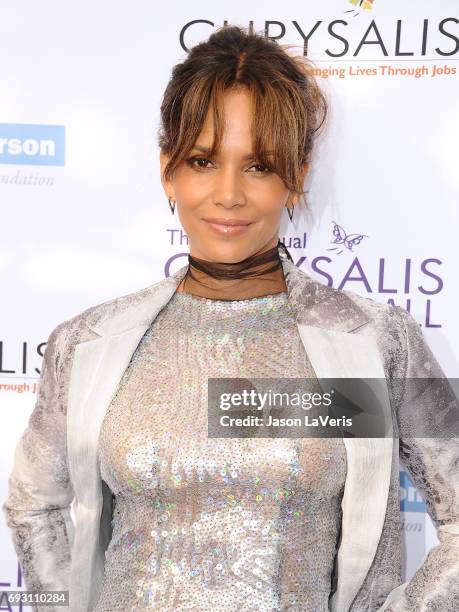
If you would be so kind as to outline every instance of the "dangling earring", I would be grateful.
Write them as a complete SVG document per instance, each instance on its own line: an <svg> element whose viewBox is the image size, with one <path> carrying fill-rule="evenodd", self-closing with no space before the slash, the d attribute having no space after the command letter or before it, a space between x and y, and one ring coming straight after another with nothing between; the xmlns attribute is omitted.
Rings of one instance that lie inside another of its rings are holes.
<svg viewBox="0 0 459 612"><path fill-rule="evenodd" d="M171 198L168 198L169 206L171 210L171 211L173 215L175 210L175 206L176 202L175 201L171 201Z"/></svg>
<svg viewBox="0 0 459 612"><path fill-rule="evenodd" d="M292 221L293 213L294 209L294 205L293 204L291 210L290 208L286 206L287 212L289 216L291 223Z"/></svg>

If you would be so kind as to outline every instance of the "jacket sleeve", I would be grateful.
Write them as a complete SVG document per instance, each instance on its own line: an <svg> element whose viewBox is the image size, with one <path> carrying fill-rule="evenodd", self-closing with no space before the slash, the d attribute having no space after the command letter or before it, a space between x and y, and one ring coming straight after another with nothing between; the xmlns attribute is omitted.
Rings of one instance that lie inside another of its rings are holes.
<svg viewBox="0 0 459 612"><path fill-rule="evenodd" d="M399 382L400 392L398 405L397 424L399 431L399 450L400 460L425 501L427 510L436 528L439 543L429 551L423 563L417 570L411 580L394 589L378 612L457 612L459 608L459 439L458 435L459 413L459 403L453 389L425 340L419 324L406 310L396 306L404 331L406 347L404 352L405 376Z"/></svg>
<svg viewBox="0 0 459 612"><path fill-rule="evenodd" d="M11 530L13 543L22 571L27 590L69 590L69 578L72 546L74 537L74 527L70 512L70 505L74 496L67 466L66 433L66 410L59 385L58 366L62 341L65 336L64 322L52 332L46 345L38 387L36 403L25 430L16 445L13 470L9 478L7 498L2 507L8 526ZM46 606L46 610L53 610L54 606ZM54 607L58 612L63 607Z"/></svg>

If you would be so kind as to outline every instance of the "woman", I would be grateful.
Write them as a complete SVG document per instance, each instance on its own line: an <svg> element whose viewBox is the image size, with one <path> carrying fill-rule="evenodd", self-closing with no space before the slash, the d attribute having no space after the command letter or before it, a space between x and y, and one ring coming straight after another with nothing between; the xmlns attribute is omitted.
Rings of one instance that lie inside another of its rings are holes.
<svg viewBox="0 0 459 612"><path fill-rule="evenodd" d="M278 44L233 26L220 29L175 67L162 104L161 178L173 214L176 209L190 242L189 265L146 289L91 308L58 326L51 334L45 352L37 404L18 446L5 510L28 589L69 589L71 612L129 610L274 610L343 611L458 610L459 531L457 465L458 441L413 437L413 409L418 422L428 422L432 410L458 404L448 386L425 385L422 396L413 399L406 386L396 387L396 379L444 377L416 322L405 310L322 285L297 268L277 236L284 207L291 217L301 194L315 134L323 122L327 106L303 59L290 57ZM210 438L207 434L207 384L209 378L258 378L306 378L313 383L325 378L378 378L387 380L393 406L393 429L401 438ZM399 453L417 486L424 495L440 541L408 584L400 584Z"/></svg>

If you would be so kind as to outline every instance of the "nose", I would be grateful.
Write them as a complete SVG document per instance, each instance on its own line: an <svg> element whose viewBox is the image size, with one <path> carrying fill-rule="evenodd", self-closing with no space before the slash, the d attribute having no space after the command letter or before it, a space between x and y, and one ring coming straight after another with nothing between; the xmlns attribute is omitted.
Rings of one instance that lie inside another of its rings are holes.
<svg viewBox="0 0 459 612"><path fill-rule="evenodd" d="M229 209L235 206L246 205L246 196L243 187L243 180L238 170L228 165L219 172L216 178L214 193L214 203Z"/></svg>

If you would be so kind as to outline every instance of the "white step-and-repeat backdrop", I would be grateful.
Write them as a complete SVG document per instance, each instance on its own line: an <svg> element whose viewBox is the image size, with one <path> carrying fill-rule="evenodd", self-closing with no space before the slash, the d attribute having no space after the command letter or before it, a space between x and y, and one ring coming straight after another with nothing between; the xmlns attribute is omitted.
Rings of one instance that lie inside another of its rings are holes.
<svg viewBox="0 0 459 612"><path fill-rule="evenodd" d="M226 22L264 31L283 44L291 44L315 61L316 73L331 103L329 123L317 145L314 166L307 182L309 209L296 207L292 225L286 214L280 234L298 266L324 283L408 309L421 324L428 341L448 376L458 376L457 274L459 101L458 97L459 7L456 0L359 0L232 2L173 2L168 6L148 0L133 3L83 0L65 2L18 0L0 3L0 226L1 315L0 352L0 503L5 500L14 447L33 409L44 344L53 327L87 307L150 285L186 263L187 238L170 211L159 180L159 153L156 142L160 100L174 63L186 56L187 50ZM404 470L400 473L406 579L410 577L438 539L423 502ZM0 586L22 589L23 583L3 514L0 518Z"/></svg>

